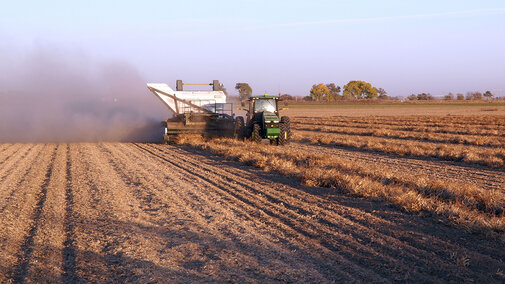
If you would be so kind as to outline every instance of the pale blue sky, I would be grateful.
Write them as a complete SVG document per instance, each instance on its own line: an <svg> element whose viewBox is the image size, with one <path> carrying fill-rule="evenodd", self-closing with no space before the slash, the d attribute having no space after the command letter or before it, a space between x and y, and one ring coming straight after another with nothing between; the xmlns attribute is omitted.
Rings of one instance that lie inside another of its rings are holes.
<svg viewBox="0 0 505 284"><path fill-rule="evenodd" d="M342 85L351 80L366 80L396 96L406 96L412 93L427 92L439 96L449 92L483 91L490 90L501 96L505 96L505 1L385 1L266 1L258 0L236 1L8 1L0 0L0 51L10 49L22 54L42 47L82 54L98 60L123 60L135 66L147 81L166 82L173 86L176 79L194 82L209 82L213 79L220 79L230 91L237 82L248 82L256 93L288 93L296 95L307 95L312 84L321 82Z"/></svg>

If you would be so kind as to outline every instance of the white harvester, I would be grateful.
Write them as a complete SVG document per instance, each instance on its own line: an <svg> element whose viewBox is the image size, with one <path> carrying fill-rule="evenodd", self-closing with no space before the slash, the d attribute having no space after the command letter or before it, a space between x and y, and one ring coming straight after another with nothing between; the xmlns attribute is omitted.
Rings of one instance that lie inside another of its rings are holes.
<svg viewBox="0 0 505 284"><path fill-rule="evenodd" d="M237 136L242 132L244 127L243 120L236 120L233 111L233 105L226 102L227 96L222 90L218 80L214 80L211 84L196 84L184 83L177 79L175 91L166 84L162 83L147 83L148 89L160 99L173 113L173 117L163 122L165 127L164 142L168 143L179 134L202 134L208 136L226 136L230 137ZM212 86L212 91L183 91L183 85L208 85Z"/></svg>

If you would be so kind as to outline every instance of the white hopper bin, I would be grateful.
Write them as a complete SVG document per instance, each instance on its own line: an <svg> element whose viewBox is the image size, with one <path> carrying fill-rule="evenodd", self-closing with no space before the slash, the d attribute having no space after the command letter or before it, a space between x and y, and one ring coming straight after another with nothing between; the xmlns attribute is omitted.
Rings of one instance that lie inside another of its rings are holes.
<svg viewBox="0 0 505 284"><path fill-rule="evenodd" d="M226 102L226 94L222 91L175 91L166 84L164 83L148 83L147 85L150 91L154 93L175 115L193 112L196 113L207 112L218 113L224 111Z"/></svg>

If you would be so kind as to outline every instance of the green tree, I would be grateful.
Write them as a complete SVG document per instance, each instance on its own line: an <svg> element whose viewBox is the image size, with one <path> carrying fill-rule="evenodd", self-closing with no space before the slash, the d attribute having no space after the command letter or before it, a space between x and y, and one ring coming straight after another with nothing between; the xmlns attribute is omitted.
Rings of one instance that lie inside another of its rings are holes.
<svg viewBox="0 0 505 284"><path fill-rule="evenodd" d="M220 83L219 86L219 90L223 91L223 92L227 97L228 95L228 93L226 89L222 83Z"/></svg>
<svg viewBox="0 0 505 284"><path fill-rule="evenodd" d="M444 96L444 100L453 100L454 98L454 96L452 92L449 92L448 94Z"/></svg>
<svg viewBox="0 0 505 284"><path fill-rule="evenodd" d="M434 98L431 94L427 93L421 93L417 95L417 100L433 100Z"/></svg>
<svg viewBox="0 0 505 284"><path fill-rule="evenodd" d="M248 83L237 83L235 87L236 90L238 90L240 99L242 101L247 100L252 94L252 89L249 85Z"/></svg>
<svg viewBox="0 0 505 284"><path fill-rule="evenodd" d="M484 95L488 100L492 98L493 96L493 95L489 90L485 92Z"/></svg>
<svg viewBox="0 0 505 284"><path fill-rule="evenodd" d="M329 92L326 97L325 99L328 101L334 101L340 99L341 99L341 94L340 96L341 88L340 86L336 86L334 83L331 83L326 85L326 86L329 90Z"/></svg>
<svg viewBox="0 0 505 284"><path fill-rule="evenodd" d="M478 92L467 92L466 99L467 100L482 100L482 93Z"/></svg>
<svg viewBox="0 0 505 284"><path fill-rule="evenodd" d="M464 100L464 95L462 93L458 93L456 96L457 100Z"/></svg>
<svg viewBox="0 0 505 284"><path fill-rule="evenodd" d="M378 96L377 91L378 90L369 83L364 81L350 81L342 88L344 89L343 94L344 98L367 99L375 98Z"/></svg>
<svg viewBox="0 0 505 284"><path fill-rule="evenodd" d="M295 100L295 97L289 94L282 94L284 95L280 95L280 98L283 100Z"/></svg>
<svg viewBox="0 0 505 284"><path fill-rule="evenodd" d="M319 83L319 84L316 85L316 84L313 85L310 91L310 97L315 101L320 101L327 96L330 92L329 88L325 85L323 83Z"/></svg>
<svg viewBox="0 0 505 284"><path fill-rule="evenodd" d="M382 88L378 88L377 90L378 94L378 98L381 99L389 99L389 96L388 96L386 91Z"/></svg>
<svg viewBox="0 0 505 284"><path fill-rule="evenodd" d="M408 96L407 99L413 101L413 100L417 100L418 98L418 96L414 94L412 94Z"/></svg>

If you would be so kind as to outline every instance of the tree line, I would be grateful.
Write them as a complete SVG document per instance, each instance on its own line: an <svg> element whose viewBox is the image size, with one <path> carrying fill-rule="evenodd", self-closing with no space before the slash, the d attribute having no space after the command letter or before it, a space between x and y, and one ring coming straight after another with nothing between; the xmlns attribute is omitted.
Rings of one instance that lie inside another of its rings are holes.
<svg viewBox="0 0 505 284"><path fill-rule="evenodd" d="M365 81L351 80L342 88L334 83L327 83L329 84L319 83L313 85L308 96L303 97L303 100L322 102L323 100L328 102L342 100L367 99L393 99L397 100L400 98L394 97L389 97L386 91L382 88L373 87L371 83ZM460 93L454 94L451 92L443 97L444 100L482 100L483 98L492 99L494 96L493 92L487 91L483 93L479 92L467 92L466 95ZM248 83L237 83L235 87L239 94L241 100L247 100L252 94L252 89ZM406 99L412 101L419 100L437 100L434 96L429 93L410 94ZM281 97L287 100L293 100L296 98L288 94L281 95Z"/></svg>
<svg viewBox="0 0 505 284"><path fill-rule="evenodd" d="M383 89L374 87L369 83L365 81L358 81L354 80L349 82L341 88L340 86L337 86L333 83L325 84L321 83L313 85L310 91L310 95L303 99L309 100L316 101L335 101L339 100L362 99L388 99L387 92Z"/></svg>
<svg viewBox="0 0 505 284"><path fill-rule="evenodd" d="M491 91L487 91L483 93L479 92L468 92L467 91L466 96L462 93L458 93L455 95L451 92L444 96L442 100L482 100L484 97L489 100L489 99L493 99L494 95ZM421 93L419 94L412 94L407 97L407 99L412 101L417 100L433 100L437 99L430 94L428 93Z"/></svg>

